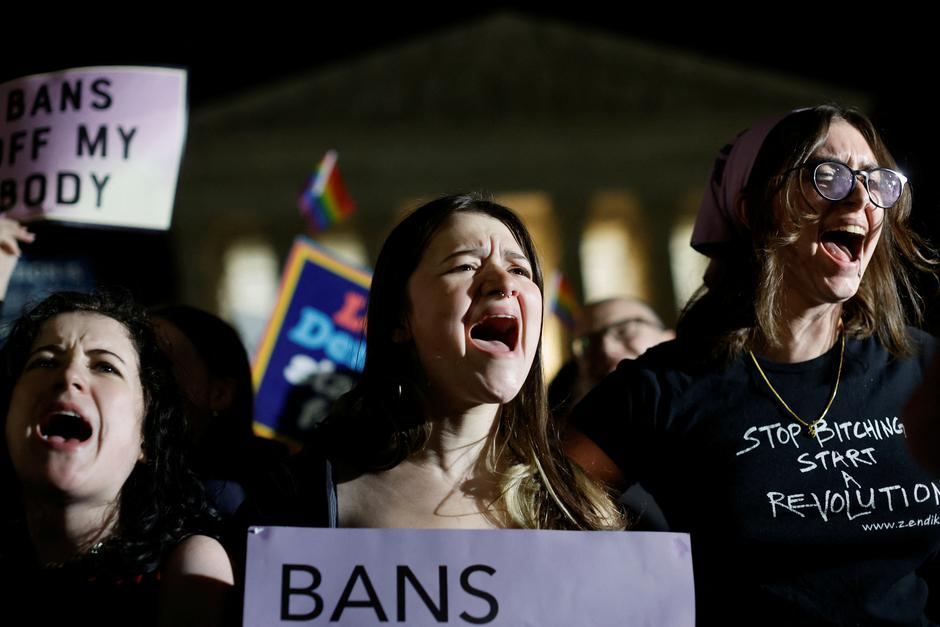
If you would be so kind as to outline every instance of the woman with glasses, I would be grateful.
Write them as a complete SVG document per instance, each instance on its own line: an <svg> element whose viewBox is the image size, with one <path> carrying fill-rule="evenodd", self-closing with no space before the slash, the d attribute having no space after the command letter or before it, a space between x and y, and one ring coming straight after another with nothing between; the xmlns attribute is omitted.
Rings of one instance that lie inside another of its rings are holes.
<svg viewBox="0 0 940 627"><path fill-rule="evenodd" d="M869 119L855 111L820 105L755 125L721 151L697 220L692 245L711 258L704 285L680 317L676 339L622 364L574 410L571 452L586 468L621 487L640 480L660 504L673 529L691 532L700 624L811 625L925 625L926 584L917 572L940 546L940 486L909 457L900 413L936 350L936 340L907 325L920 304L909 271L933 269L934 262L908 224L912 200L905 180Z"/></svg>

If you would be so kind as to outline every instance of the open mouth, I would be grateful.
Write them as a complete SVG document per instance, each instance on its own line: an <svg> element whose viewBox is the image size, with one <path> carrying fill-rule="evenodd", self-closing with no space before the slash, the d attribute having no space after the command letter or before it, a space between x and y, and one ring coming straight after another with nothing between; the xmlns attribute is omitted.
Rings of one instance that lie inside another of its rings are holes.
<svg viewBox="0 0 940 627"><path fill-rule="evenodd" d="M518 341L518 322L515 317L507 315L490 315L477 323L470 329L470 336L477 346L493 352L510 352L514 350Z"/></svg>
<svg viewBox="0 0 940 627"><path fill-rule="evenodd" d="M836 260L848 263L859 260L865 240L866 232L862 227L854 225L847 225L826 231L822 234L821 242L829 254Z"/></svg>
<svg viewBox="0 0 940 627"><path fill-rule="evenodd" d="M39 434L46 440L65 442L72 440L79 442L86 442L92 435L92 427L84 418L75 412L65 411L52 414L39 425Z"/></svg>

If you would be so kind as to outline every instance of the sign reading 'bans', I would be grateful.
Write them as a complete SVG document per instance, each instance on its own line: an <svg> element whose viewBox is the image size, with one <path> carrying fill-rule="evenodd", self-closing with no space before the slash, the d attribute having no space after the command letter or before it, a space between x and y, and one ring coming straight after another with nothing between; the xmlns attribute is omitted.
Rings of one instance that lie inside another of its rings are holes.
<svg viewBox="0 0 940 627"><path fill-rule="evenodd" d="M404 624L412 627L446 625L596 627L633 625L694 626L694 599L690 542L687 534L508 530L325 529L258 527L248 530L244 624L248 627L287 625L352 625L363 627Z"/></svg>
<svg viewBox="0 0 940 627"><path fill-rule="evenodd" d="M187 124L186 71L179 69L151 67L91 67L31 76L0 84L0 212L22 221L45 219L82 224L164 230L169 227Z"/></svg>

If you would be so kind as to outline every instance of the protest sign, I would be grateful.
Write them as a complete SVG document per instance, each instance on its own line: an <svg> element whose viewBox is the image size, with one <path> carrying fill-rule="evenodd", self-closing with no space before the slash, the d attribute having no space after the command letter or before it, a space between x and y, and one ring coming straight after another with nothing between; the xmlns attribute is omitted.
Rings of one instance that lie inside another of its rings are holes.
<svg viewBox="0 0 940 627"><path fill-rule="evenodd" d="M373 626L402 623L410 626L459 625L591 627L642 625L681 627L694 625L694 598L690 542L687 534L511 530L328 529L277 527L249 528L247 551L244 623L246 627L306 624Z"/></svg>
<svg viewBox="0 0 940 627"><path fill-rule="evenodd" d="M0 84L0 211L23 222L42 219L81 224L163 230L169 228L187 122L185 70L153 67L89 67L27 77Z"/></svg>
<svg viewBox="0 0 940 627"><path fill-rule="evenodd" d="M20 317L30 304L51 293L64 290L86 292L93 290L97 286L94 264L88 255L63 255L47 258L29 258L24 254L19 260L11 278L0 312L0 339L5 338L13 322Z"/></svg>
<svg viewBox="0 0 940 627"><path fill-rule="evenodd" d="M297 237L286 265L276 306L255 358L253 374L256 390L255 431L263 435L301 442L307 432L323 419L334 401L352 387L355 375L362 370L365 358L363 331L371 276L367 270L345 262L305 237Z"/></svg>

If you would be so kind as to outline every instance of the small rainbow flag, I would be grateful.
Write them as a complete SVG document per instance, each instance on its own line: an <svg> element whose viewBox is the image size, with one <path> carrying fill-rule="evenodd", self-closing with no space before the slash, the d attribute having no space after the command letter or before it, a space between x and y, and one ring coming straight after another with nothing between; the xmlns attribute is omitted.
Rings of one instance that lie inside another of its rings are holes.
<svg viewBox="0 0 940 627"><path fill-rule="evenodd" d="M552 283L553 289L551 305L551 310L558 318L569 332L573 330L575 325L575 320L580 311L581 307L570 284L564 275L559 271L554 271L552 278Z"/></svg>
<svg viewBox="0 0 940 627"><path fill-rule="evenodd" d="M337 166L337 154L335 150L329 150L319 164L298 199L298 206L301 213L306 219L312 232L320 232L342 221L355 212L355 206L346 189Z"/></svg>

